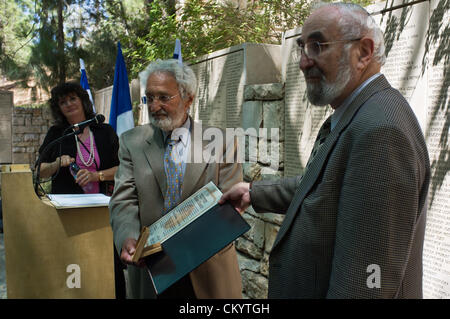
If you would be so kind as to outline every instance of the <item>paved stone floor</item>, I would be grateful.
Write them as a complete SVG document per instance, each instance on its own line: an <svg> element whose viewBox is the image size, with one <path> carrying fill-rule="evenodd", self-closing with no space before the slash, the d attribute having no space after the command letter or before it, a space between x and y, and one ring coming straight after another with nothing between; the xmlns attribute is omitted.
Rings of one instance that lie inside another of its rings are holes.
<svg viewBox="0 0 450 319"><path fill-rule="evenodd" d="M6 281L5 262L5 253L3 237L3 233L0 233L0 299L5 299L7 298L6 285Z"/></svg>

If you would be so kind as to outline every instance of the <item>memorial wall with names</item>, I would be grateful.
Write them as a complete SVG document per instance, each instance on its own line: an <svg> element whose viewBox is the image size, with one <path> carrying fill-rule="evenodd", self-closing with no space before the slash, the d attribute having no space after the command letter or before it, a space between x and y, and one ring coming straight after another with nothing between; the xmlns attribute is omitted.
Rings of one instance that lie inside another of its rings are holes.
<svg viewBox="0 0 450 319"><path fill-rule="evenodd" d="M195 120L201 120L203 125L214 126L224 129L242 127L242 109L244 89L244 85L281 82L281 47L277 45L245 43L199 57L195 60L188 63L197 76L198 84L196 97L190 111Z"/></svg>
<svg viewBox="0 0 450 319"><path fill-rule="evenodd" d="M391 1L370 6L366 8L383 30L385 37L387 60L381 71L393 86L401 92L409 102L419 121L427 143L432 174L428 199L428 210L423 259L424 267L423 282L424 298L450 298L450 158L449 137L450 119L449 108L450 60L450 30L449 17L450 2L446 0L442 1ZM321 124L332 111L329 107L312 107L306 98L304 78L299 68L299 56L296 50L295 39L301 35L301 28L285 32L285 38L282 50L283 58L282 74L285 87L285 177L301 174L308 158L316 135Z"/></svg>

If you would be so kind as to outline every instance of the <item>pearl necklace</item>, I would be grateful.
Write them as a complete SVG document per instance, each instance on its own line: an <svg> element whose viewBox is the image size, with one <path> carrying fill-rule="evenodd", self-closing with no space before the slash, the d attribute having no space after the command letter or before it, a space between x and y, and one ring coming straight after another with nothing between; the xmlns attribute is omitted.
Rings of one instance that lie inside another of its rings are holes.
<svg viewBox="0 0 450 319"><path fill-rule="evenodd" d="M82 152L81 152L77 136L74 136L75 138L77 149L78 155L81 161L86 167L90 167L93 164L95 155L94 153L94 149L93 136L92 131L88 129L89 130L90 144L90 152L88 160L86 162L84 159Z"/></svg>

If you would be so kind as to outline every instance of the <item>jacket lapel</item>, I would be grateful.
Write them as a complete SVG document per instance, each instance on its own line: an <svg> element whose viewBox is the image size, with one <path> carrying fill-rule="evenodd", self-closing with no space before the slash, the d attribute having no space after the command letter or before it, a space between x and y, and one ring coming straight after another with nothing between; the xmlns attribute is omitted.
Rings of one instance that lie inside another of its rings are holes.
<svg viewBox="0 0 450 319"><path fill-rule="evenodd" d="M163 136L161 130L149 125L151 131L146 139L146 143L147 144L143 145L145 154L149 164L158 183L161 192L164 197L167 186L163 163L165 149Z"/></svg>
<svg viewBox="0 0 450 319"><path fill-rule="evenodd" d="M296 214L300 212L301 205L304 199L316 182L321 172L324 168L326 159L333 148L340 134L349 124L361 106L375 93L391 87L384 76L385 75L381 75L368 84L353 101L349 106L336 126L332 131L320 149L310 167L301 180L293 197L293 199L287 211L284 221L281 226L272 249L276 247L283 237L289 228Z"/></svg>

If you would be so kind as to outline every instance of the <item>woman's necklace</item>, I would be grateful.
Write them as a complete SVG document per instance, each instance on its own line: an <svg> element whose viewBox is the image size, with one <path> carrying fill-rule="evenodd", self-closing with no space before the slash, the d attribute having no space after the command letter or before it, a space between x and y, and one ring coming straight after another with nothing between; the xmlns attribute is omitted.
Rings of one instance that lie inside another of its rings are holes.
<svg viewBox="0 0 450 319"><path fill-rule="evenodd" d="M90 167L93 164L95 155L94 153L94 149L93 136L92 131L89 129L88 128L90 140L90 146L89 157L87 161L85 161L79 145L78 138L75 134L75 138L77 149L78 154L81 161L86 167Z"/></svg>

